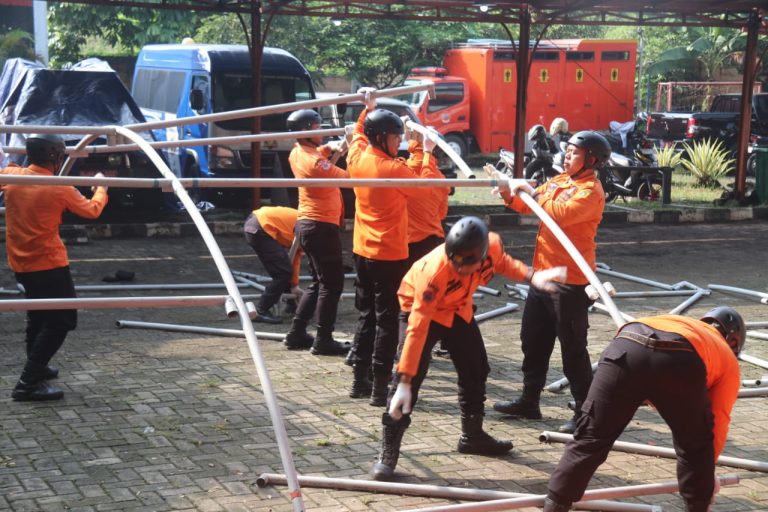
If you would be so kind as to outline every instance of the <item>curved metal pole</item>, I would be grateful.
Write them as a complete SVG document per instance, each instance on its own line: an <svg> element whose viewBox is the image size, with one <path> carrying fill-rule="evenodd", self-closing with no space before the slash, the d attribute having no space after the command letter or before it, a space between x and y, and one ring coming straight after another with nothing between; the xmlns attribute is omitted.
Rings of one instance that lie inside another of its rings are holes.
<svg viewBox="0 0 768 512"><path fill-rule="evenodd" d="M75 162L79 157L69 154L69 155L64 163L58 173L59 176L67 176L71 170ZM92 141L98 138L98 135L90 133L81 139L78 143L73 149L75 152L83 149L89 145Z"/></svg>
<svg viewBox="0 0 768 512"><path fill-rule="evenodd" d="M669 448L621 441L615 441L613 445L612 450L623 452L662 457L676 460L677 456L673 448ZM760 472L768 472L768 463L757 461L725 456L721 455L716 462L717 465L726 466ZM542 442L549 443L556 442L565 443L571 441L574 437L570 434L564 434L556 432L545 431L540 434L539 439Z"/></svg>
<svg viewBox="0 0 768 512"><path fill-rule="evenodd" d="M213 259L230 296L233 300L239 315L248 346L259 377L268 410L269 410L281 458L288 480L289 494L295 511L304 511L303 500L280 408L275 395L266 365L258 344L247 308L232 275L228 265L213 235L198 209L181 184L156 151L152 148L138 135L129 129L115 126L116 131L140 146L164 177L172 181L173 190L186 209L199 231Z"/></svg>
<svg viewBox="0 0 768 512"><path fill-rule="evenodd" d="M435 141L436 143L457 166L459 168L466 178L471 179L475 178L475 175L466 163L453 149L444 139L435 135L432 129L423 126L412 121L408 121L406 124L408 128L419 133L424 137L428 137Z"/></svg>

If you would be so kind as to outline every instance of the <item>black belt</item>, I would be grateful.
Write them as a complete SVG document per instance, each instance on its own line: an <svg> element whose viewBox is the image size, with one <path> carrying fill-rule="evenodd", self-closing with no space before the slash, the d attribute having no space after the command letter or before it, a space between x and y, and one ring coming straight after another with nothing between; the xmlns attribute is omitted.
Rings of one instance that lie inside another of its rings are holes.
<svg viewBox="0 0 768 512"><path fill-rule="evenodd" d="M676 351L694 352L694 349L688 341L676 340L664 340L632 332L625 332L621 331L614 339L625 339L655 350Z"/></svg>

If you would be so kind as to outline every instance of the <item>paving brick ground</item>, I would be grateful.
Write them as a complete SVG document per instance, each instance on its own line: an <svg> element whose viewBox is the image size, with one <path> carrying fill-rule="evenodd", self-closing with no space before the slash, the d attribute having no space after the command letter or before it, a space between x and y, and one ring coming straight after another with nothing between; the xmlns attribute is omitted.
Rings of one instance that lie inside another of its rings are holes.
<svg viewBox="0 0 768 512"><path fill-rule="evenodd" d="M231 338L115 328L117 318L235 328L239 322L226 319L218 308L136 310L89 310L80 313L80 323L53 362L62 369L58 383L67 393L61 402L36 404L11 402L9 394L22 365L23 313L3 313L0 338L0 509L15 511L178 511L292 511L285 487L259 488L254 484L259 473L283 471L257 374L244 341ZM454 447L460 432L454 374L449 361L436 358L405 438L397 481L541 494L563 448L539 443L538 433L554 429L569 417L566 395L544 394L542 421L511 421L489 411L485 425L492 434L514 440L516 449L507 457L487 458L458 454ZM303 474L364 480L378 450L380 410L346 396L351 373L338 357L320 357L284 349L277 341L260 341L285 419L297 469ZM600 231L599 259L617 270L670 283L686 280L702 286L717 283L766 291L768 230L766 222L673 226L607 226ZM136 271L136 283L216 282L217 274L203 244L196 237L92 241L69 247L76 284L99 284L101 277L121 269ZM512 396L521 390L520 312L482 323L492 367L488 388L489 403ZM325 511L400 510L452 503L441 500L359 492L303 488L306 509ZM765 397L738 401L725 454L768 462L768 404ZM674 461L614 452L593 478L593 488L674 480ZM713 510L720 511L768 510L768 475L720 467L718 474L737 473L743 478L740 486L724 489ZM671 446L668 429L651 409L640 410L621 440ZM718 302L739 306L748 321L767 320L768 307L752 299L715 293L696 304L689 314L699 314ZM219 235L218 239L233 269L259 271L261 267L239 236ZM503 230L509 252L529 262L535 231L530 226ZM638 316L670 310L680 299L625 299L617 304L625 312ZM614 328L608 316L595 312L591 317L590 345L593 358L600 353ZM338 326L339 337L350 337L357 317L351 301L341 304ZM678 495L659 495L630 501L661 505L666 510L682 510ZM487 297L477 302L482 312L514 299ZM749 341L747 352L768 359L765 342ZM758 378L768 372L742 362L743 378ZM648 289L611 278L618 291ZM562 376L558 352L552 358L551 379ZM8 269L0 275L0 286L13 289L14 281Z"/></svg>

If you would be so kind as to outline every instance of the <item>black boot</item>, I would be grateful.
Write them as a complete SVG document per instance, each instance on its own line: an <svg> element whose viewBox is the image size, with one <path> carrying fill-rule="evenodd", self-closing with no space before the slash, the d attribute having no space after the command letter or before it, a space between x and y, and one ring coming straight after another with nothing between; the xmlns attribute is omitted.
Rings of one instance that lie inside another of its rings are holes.
<svg viewBox="0 0 768 512"><path fill-rule="evenodd" d="M518 399L514 399L510 401L502 401L495 403L493 407L495 411L508 415L530 419L541 419L542 416L539 405L539 394L530 392L524 390L522 396Z"/></svg>
<svg viewBox="0 0 768 512"><path fill-rule="evenodd" d="M544 501L543 512L567 512L571 509L569 505L563 505L554 501L548 497Z"/></svg>
<svg viewBox="0 0 768 512"><path fill-rule="evenodd" d="M47 366L46 365L44 380L52 380L58 378L59 374L59 369L55 367Z"/></svg>
<svg viewBox="0 0 768 512"><path fill-rule="evenodd" d="M365 398L370 396L372 391L372 382L369 375L370 370L369 366L358 363L353 366L353 381L349 396L352 398Z"/></svg>
<svg viewBox="0 0 768 512"><path fill-rule="evenodd" d="M558 432L562 433L573 434L576 428L578 419L580 418L582 413L581 410L582 402L576 401L574 405L574 413L571 419L570 419L558 428Z"/></svg>
<svg viewBox="0 0 768 512"><path fill-rule="evenodd" d="M38 401L57 400L63 398L63 391L48 384L45 380L48 370L47 366L42 365L27 361L24 369L20 378L12 392L12 398L16 401Z"/></svg>
<svg viewBox="0 0 768 512"><path fill-rule="evenodd" d="M702 500L704 501L686 502L685 505L685 512L709 512L711 504L711 500Z"/></svg>
<svg viewBox="0 0 768 512"><path fill-rule="evenodd" d="M500 455L508 452L514 447L511 441L501 441L494 438L482 430L483 420L483 414L476 414L462 415L461 421L462 425L462 434L459 440L457 450L462 453L485 455Z"/></svg>
<svg viewBox="0 0 768 512"><path fill-rule="evenodd" d="M301 350L310 348L313 344L314 338L306 332L307 322L298 318L294 317L291 327L285 337L284 344L289 350Z"/></svg>
<svg viewBox="0 0 768 512"><path fill-rule="evenodd" d="M381 452L378 460L373 466L371 470L371 475L374 480L383 481L392 479L399 456L402 439L405 431L411 423L411 419L410 415L405 415L399 420L394 420L385 412L382 418L383 429L382 444Z"/></svg>
<svg viewBox="0 0 768 512"><path fill-rule="evenodd" d="M375 371L372 390L370 396L369 405L380 407L386 406L389 389L389 383L391 379L391 374L388 372Z"/></svg>
<svg viewBox="0 0 768 512"><path fill-rule="evenodd" d="M348 342L339 342L334 339L332 335L333 328L318 327L317 335L314 339L310 352L314 355L346 355L351 348L351 344Z"/></svg>

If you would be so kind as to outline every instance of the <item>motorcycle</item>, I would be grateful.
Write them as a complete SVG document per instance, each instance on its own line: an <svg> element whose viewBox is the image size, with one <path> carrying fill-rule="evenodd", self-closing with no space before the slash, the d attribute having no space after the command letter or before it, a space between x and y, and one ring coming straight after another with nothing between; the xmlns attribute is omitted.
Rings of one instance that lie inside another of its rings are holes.
<svg viewBox="0 0 768 512"><path fill-rule="evenodd" d="M549 179L563 172L562 165L566 144L562 143L560 148L550 139L542 125L535 125L529 130L527 139L532 143L530 154L526 154L524 160L524 178L535 183L536 187ZM495 168L512 177L514 166L514 153L502 148L499 152L499 159Z"/></svg>

